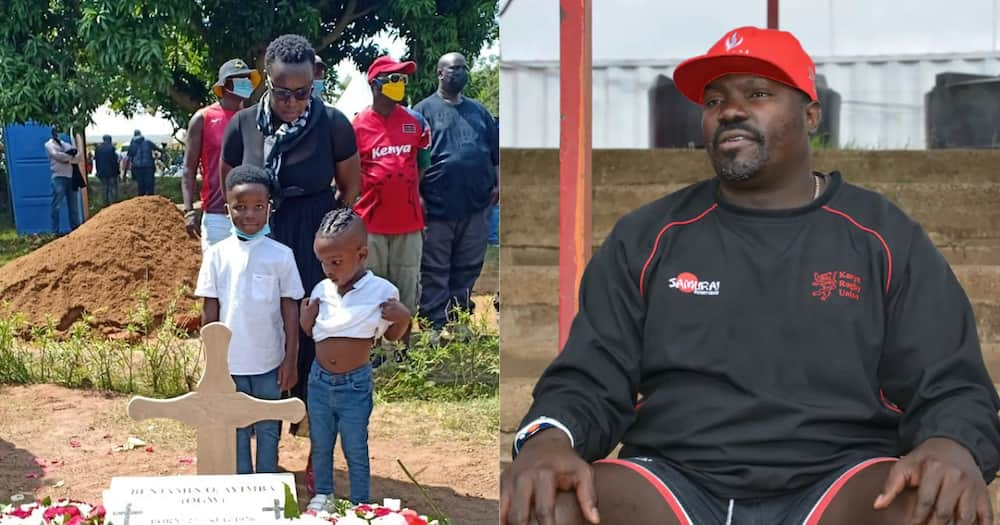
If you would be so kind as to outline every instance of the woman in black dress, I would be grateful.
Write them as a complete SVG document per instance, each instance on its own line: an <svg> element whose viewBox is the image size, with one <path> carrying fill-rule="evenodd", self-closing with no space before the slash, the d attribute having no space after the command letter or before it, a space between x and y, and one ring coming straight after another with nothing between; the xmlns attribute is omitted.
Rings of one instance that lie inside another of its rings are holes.
<svg viewBox="0 0 1000 525"><path fill-rule="evenodd" d="M276 209L271 219L271 236L293 250L306 295L325 277L320 264L313 252L314 235L324 215L335 208L352 205L360 192L360 166L352 124L341 112L311 95L315 52L305 38L297 35L282 35L270 43L265 54L266 81L267 91L258 103L237 113L229 123L223 139L221 168L222 188L229 171L235 166L249 164L265 168L271 176ZM300 331L298 382L292 393L305 401L308 372L315 355L314 341Z"/></svg>

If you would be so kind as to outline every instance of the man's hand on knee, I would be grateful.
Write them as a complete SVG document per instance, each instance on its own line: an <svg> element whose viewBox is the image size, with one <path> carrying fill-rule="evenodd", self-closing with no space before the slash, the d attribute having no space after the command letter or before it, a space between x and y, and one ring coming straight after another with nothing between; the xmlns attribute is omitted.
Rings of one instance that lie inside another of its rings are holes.
<svg viewBox="0 0 1000 525"><path fill-rule="evenodd" d="M559 429L548 429L540 432L526 442L512 465L501 477L500 523L512 525L528 525L532 517L541 525L554 525L557 491L574 491L583 516L588 521L595 524L599 522L593 472L591 466L574 451L567 436Z"/></svg>
<svg viewBox="0 0 1000 525"><path fill-rule="evenodd" d="M942 438L930 438L897 462L890 471L882 490L874 505L876 509L885 509L907 487L917 488L917 496L909 522L920 524L943 525L951 523L958 525L974 524L993 525L993 517L987 488L978 467L968 450L953 440Z"/></svg>

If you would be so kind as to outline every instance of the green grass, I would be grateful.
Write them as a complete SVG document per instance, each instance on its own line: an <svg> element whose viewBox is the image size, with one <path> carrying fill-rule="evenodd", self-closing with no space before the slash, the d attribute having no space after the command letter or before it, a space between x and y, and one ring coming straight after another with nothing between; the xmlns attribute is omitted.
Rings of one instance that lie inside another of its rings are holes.
<svg viewBox="0 0 1000 525"><path fill-rule="evenodd" d="M26 254L44 245L55 237L51 235L43 235L17 236L12 221L5 217L0 220L0 267L16 258Z"/></svg>
<svg viewBox="0 0 1000 525"><path fill-rule="evenodd" d="M57 237L51 235L41 235L17 236L12 215L8 213L0 213L0 267L12 260L24 255L42 246ZM157 177L156 184L156 193L166 197L177 204L182 203L181 182L181 177ZM106 206L103 200L103 185L95 178L91 177L88 181L89 215L91 217ZM135 197L137 193L137 186L133 180L119 181L119 200Z"/></svg>
<svg viewBox="0 0 1000 525"><path fill-rule="evenodd" d="M161 177L157 176L155 190L157 195L161 195L178 204L184 202L181 190L181 177ZM103 200L103 185L96 177L88 177L88 194L90 217L95 214L106 206ZM130 178L124 181L118 181L119 200L125 200L137 196L138 191L137 184Z"/></svg>
<svg viewBox="0 0 1000 525"><path fill-rule="evenodd" d="M377 403L377 409L373 412L370 430L375 436L383 432L393 434L399 431L398 421L402 420L407 422L406 433L420 444L457 440L473 443L496 442L499 425L499 396L471 399L460 401L404 401Z"/></svg>

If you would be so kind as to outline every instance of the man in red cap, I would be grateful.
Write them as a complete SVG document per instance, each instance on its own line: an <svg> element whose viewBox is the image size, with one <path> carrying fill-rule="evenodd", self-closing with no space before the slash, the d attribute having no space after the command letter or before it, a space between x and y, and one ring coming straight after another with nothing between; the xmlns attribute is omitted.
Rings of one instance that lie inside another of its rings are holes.
<svg viewBox="0 0 1000 525"><path fill-rule="evenodd" d="M423 166L420 161L426 159L425 150L430 142L430 131L424 117L402 105L409 76L417 70L413 61L398 62L389 56L381 56L373 62L367 73L374 103L356 116L353 122L361 162L362 190L354 209L363 218L368 229L368 267L377 275L390 281L399 289L401 302L412 312L416 312L419 304L420 265L423 249L424 218L419 189ZM376 365L381 363L382 355L375 355ZM403 340L405 345L410 335L408 331Z"/></svg>
<svg viewBox="0 0 1000 525"><path fill-rule="evenodd" d="M717 176L652 202L622 218L590 262L581 283L580 307L564 349L537 382L533 404L515 441L515 461L501 480L501 523L509 524L599 523L604 524L993 524L985 480L993 479L1000 463L1000 401L984 366L970 303L950 268L920 226L882 196L845 182L838 172L820 173L810 169L810 139L821 120L812 61L790 33L746 27L730 31L704 55L680 63L673 76L681 93L703 106L702 126L707 152ZM619 459L603 459L620 443Z"/></svg>

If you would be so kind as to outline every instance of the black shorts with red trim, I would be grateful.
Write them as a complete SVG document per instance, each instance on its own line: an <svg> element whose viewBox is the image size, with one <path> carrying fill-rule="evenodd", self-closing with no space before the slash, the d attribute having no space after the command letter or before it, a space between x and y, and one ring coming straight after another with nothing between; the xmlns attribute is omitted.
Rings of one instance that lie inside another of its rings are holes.
<svg viewBox="0 0 1000 525"><path fill-rule="evenodd" d="M881 457L864 460L832 474L810 486L802 488L786 495L764 498L732 500L717 497L661 459L642 457L604 460L598 462L620 465L641 475L654 486L670 508L681 525L723 524L732 525L816 525L831 502L846 483L859 472L878 463L894 461L898 458Z"/></svg>

